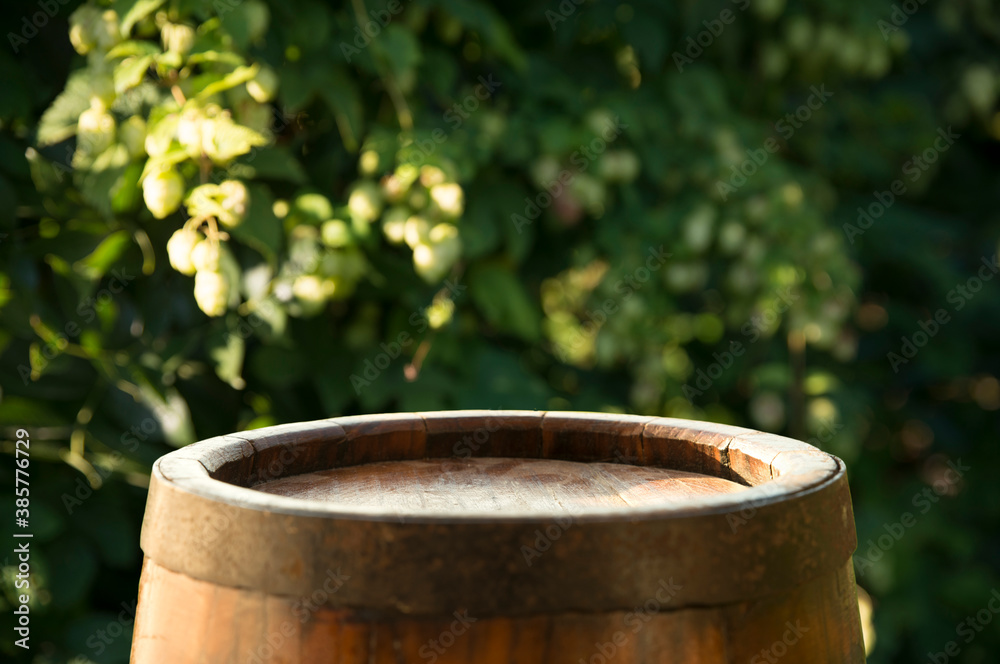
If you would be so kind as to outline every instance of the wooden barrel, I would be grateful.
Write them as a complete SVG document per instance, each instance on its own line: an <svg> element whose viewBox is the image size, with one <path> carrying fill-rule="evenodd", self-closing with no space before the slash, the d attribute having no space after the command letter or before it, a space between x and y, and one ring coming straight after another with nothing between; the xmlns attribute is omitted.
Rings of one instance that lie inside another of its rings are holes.
<svg viewBox="0 0 1000 664"><path fill-rule="evenodd" d="M518 411L461 411L350 417L274 427L205 440L167 455L155 464L141 540L145 554L132 652L135 664L289 662L476 664L737 663L839 664L865 661L851 557L857 542L844 465L840 460L801 442L747 429L676 419L578 413Z"/></svg>

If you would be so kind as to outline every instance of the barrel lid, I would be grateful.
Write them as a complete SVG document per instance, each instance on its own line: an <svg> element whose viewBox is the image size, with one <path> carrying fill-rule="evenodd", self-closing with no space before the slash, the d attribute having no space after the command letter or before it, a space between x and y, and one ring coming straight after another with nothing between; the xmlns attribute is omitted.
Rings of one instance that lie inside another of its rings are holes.
<svg viewBox="0 0 1000 664"><path fill-rule="evenodd" d="M445 615L463 607L480 615L567 611L633 610L667 582L678 588L674 606L706 606L740 601L790 589L845 564L857 544L843 462L802 442L737 427L676 419L583 413L520 411L456 411L348 417L273 427L209 439L168 454L155 463L141 539L145 554L164 567L210 582L288 596L310 596L334 575L348 580L334 593L324 593L328 605L391 613ZM417 499L442 468L456 474L443 501ZM523 494L542 470L550 482L540 482L534 500L500 495L502 486ZM364 482L365 476L398 482L382 501ZM455 498L455 486L479 482L487 499ZM404 486L398 479L403 469L425 477ZM541 506L543 491L553 500Z"/></svg>

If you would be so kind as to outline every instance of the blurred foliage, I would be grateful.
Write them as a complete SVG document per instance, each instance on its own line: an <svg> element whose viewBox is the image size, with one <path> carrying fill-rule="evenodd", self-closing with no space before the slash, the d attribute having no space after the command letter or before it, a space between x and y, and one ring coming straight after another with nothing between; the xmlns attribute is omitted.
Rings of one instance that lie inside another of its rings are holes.
<svg viewBox="0 0 1000 664"><path fill-rule="evenodd" d="M594 410L689 417L739 423L804 438L844 458L850 467L861 553L907 511L918 521L858 578L874 603L872 662L916 662L958 637L961 663L988 662L1000 651L1000 632L990 628L966 645L955 626L984 607L1000 581L999 498L987 470L998 465L1000 283L986 281L979 296L954 295L997 250L1000 12L988 1L901 3L913 11L854 0L509 3L494 6L481 0L358 0L335 7L312 0L93 0L83 3L6 2L9 47L0 51L0 417L5 455L13 455L15 428L32 432L33 662L126 662L141 556L137 543L150 464L172 448L224 432L349 413L482 407ZM888 359L941 307L952 316L912 359L893 367ZM924 514L913 500L958 459L971 469ZM859 208L870 209L898 179L905 190L859 234ZM14 567L3 561L0 628L10 635ZM949 127L959 139L913 168ZM0 468L0 489L13 494L13 463ZM4 638L2 656L26 657ZM817 87L833 96L813 107Z"/></svg>

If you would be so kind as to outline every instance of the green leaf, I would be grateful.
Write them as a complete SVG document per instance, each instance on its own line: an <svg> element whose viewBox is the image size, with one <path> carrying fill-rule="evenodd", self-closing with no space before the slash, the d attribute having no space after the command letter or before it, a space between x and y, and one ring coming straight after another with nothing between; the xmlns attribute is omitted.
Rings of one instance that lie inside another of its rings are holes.
<svg viewBox="0 0 1000 664"><path fill-rule="evenodd" d="M65 190L69 184L69 177L70 169L65 165L51 162L34 149L30 149L25 153L30 169L32 182L37 192L54 197L54 201L63 202Z"/></svg>
<svg viewBox="0 0 1000 664"><path fill-rule="evenodd" d="M279 180L301 184L306 184L307 176L300 162L291 154L286 147L264 147L255 151L244 159L238 161L231 166L229 170L231 175L243 179L268 179Z"/></svg>
<svg viewBox="0 0 1000 664"><path fill-rule="evenodd" d="M261 38L267 30L270 19L270 12L266 4L258 0L245 0L235 5L235 8L222 14L220 18L223 29L232 37L234 44L242 50Z"/></svg>
<svg viewBox="0 0 1000 664"><path fill-rule="evenodd" d="M470 196L468 208L463 216L462 223L459 227L463 250L464 258L471 260L490 253L499 244L500 236L498 224L494 222L493 214L487 201L475 196Z"/></svg>
<svg viewBox="0 0 1000 664"><path fill-rule="evenodd" d="M533 302L516 276L506 267L496 263L480 265L470 271L469 286L471 297L488 322L501 331L511 333L529 341L537 341L540 336L540 322L538 308Z"/></svg>
<svg viewBox="0 0 1000 664"><path fill-rule="evenodd" d="M360 93L354 80L340 67L335 67L327 70L325 83L320 90L324 100L333 112L345 148L352 152L357 151L363 131L363 111Z"/></svg>
<svg viewBox="0 0 1000 664"><path fill-rule="evenodd" d="M458 20L466 27L483 35L484 41L516 68L523 69L527 64L527 59L523 51L516 42L504 18L491 6L485 3L466 0L437 0L431 5L439 7Z"/></svg>
<svg viewBox="0 0 1000 664"><path fill-rule="evenodd" d="M245 349L244 338L235 332L235 326L239 319L232 315L225 325L216 325L206 341L206 347L209 355L215 367L216 375L236 389L241 389L245 383L242 377L242 371Z"/></svg>
<svg viewBox="0 0 1000 664"><path fill-rule="evenodd" d="M154 56L150 55L131 57L127 58L115 67L114 74L114 80L115 90L117 94L122 94L128 90L140 84L143 80L148 69L154 60Z"/></svg>
<svg viewBox="0 0 1000 664"><path fill-rule="evenodd" d="M227 162L236 157L250 152L252 148L267 145L271 139L249 128L226 119L219 118L214 125L214 132L211 136L210 144L205 146L206 153L216 162Z"/></svg>
<svg viewBox="0 0 1000 664"><path fill-rule="evenodd" d="M220 51L211 50L191 54L187 60L189 65L205 63L216 63L227 64L236 67L245 65L245 59L238 54L230 51Z"/></svg>
<svg viewBox="0 0 1000 664"><path fill-rule="evenodd" d="M0 424L11 426L58 426L71 424L72 418L63 417L58 409L54 408L54 403L28 398L6 393L0 401Z"/></svg>
<svg viewBox="0 0 1000 664"><path fill-rule="evenodd" d="M110 234L85 258L75 263L74 269L95 280L101 278L121 256L131 243L129 231L121 230Z"/></svg>
<svg viewBox="0 0 1000 664"><path fill-rule="evenodd" d="M128 165L111 190L111 196L112 210L119 213L134 210L140 198L140 191L139 184L142 171L142 164L133 162Z"/></svg>
<svg viewBox="0 0 1000 664"><path fill-rule="evenodd" d="M67 81L66 87L56 98L39 120L37 137L38 143L42 147L60 142L76 134L79 116L90 107L90 99L92 94L91 79L91 74L85 70L79 70L70 75Z"/></svg>
<svg viewBox="0 0 1000 664"><path fill-rule="evenodd" d="M254 78L259 70L259 66L255 64L251 66L242 66L238 67L231 72L220 79L208 84L194 95L196 98L204 100L214 95L242 84Z"/></svg>
<svg viewBox="0 0 1000 664"><path fill-rule="evenodd" d="M134 372L133 377L139 388L141 403L151 410L167 442L175 447L179 447L192 443L197 439L195 433L190 411L187 403L178 391L174 387L164 388L159 385L155 385L143 375Z"/></svg>
<svg viewBox="0 0 1000 664"><path fill-rule="evenodd" d="M74 180L79 187L84 198L106 218L111 218L113 214L112 204L115 190L121 185L121 179L126 173L130 160L127 150L124 145L116 144L98 156L90 170L83 171L79 170L74 173Z"/></svg>
<svg viewBox="0 0 1000 664"><path fill-rule="evenodd" d="M387 26L375 43L377 44L393 72L398 76L406 76L419 65L421 58L420 45L412 31L400 25L394 23Z"/></svg>
<svg viewBox="0 0 1000 664"><path fill-rule="evenodd" d="M139 179L143 179L149 174L175 165L188 159L190 156L184 148L174 144L166 153L156 157L152 157L147 160L141 172Z"/></svg>
<svg viewBox="0 0 1000 664"><path fill-rule="evenodd" d="M138 56L154 56L161 53L161 49L157 43L151 41L141 40L126 40L117 45L110 50L105 57L108 60Z"/></svg>
<svg viewBox="0 0 1000 664"><path fill-rule="evenodd" d="M164 4L165 0L119 0L116 4L115 8L118 14L123 16L121 21L120 32L123 37L128 37L131 33L132 27L137 23L155 11Z"/></svg>

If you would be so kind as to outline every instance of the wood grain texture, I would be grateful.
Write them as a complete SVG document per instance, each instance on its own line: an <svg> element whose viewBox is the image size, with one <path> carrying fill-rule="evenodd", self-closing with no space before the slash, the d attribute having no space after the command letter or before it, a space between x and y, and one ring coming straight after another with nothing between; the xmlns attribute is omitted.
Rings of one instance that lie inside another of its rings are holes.
<svg viewBox="0 0 1000 664"><path fill-rule="evenodd" d="M364 579L331 603L381 610L431 614L459 601L482 612L529 611L563 608L598 611L629 604L660 568L676 570L689 578L684 602L695 605L760 596L794 586L842 564L856 544L843 467L839 461L799 442L717 424L594 414L464 411L356 417L268 428L199 442L155 463L142 535L143 550L161 565L197 578L289 596L306 592L331 569L347 566ZM572 458L575 445L585 461L607 456L634 461L637 466L698 472L745 485L745 491L692 494L685 500L624 505L594 504L568 522L510 499L506 510L468 508L460 513L406 512L377 505L346 505L276 495L246 488L270 480L333 468L362 468L365 463L424 459L428 452L452 451L455 461L493 458L513 450L537 459L549 454ZM539 559L524 553L542 546L553 550ZM621 448L614 448L615 426L621 427ZM690 554L688 543L697 543L697 555ZM633 570L631 560L645 561Z"/></svg>
<svg viewBox="0 0 1000 664"><path fill-rule="evenodd" d="M393 619L311 604L308 597L284 598L244 589L221 587L168 571L147 560L144 565L142 593L132 649L134 664L243 664L266 663L309 664L567 664L589 663L648 664L731 664L780 660L802 664L853 664L865 661L860 629L852 620L857 611L850 566L790 591L760 600L711 607L674 609L667 586L647 589L647 599L633 609L596 614L566 612L516 617L480 617L459 607L447 615L435 617L400 616Z"/></svg>
<svg viewBox="0 0 1000 664"><path fill-rule="evenodd" d="M351 417L282 426L214 438L169 454L155 463L142 533L144 565L132 660L140 664L164 662L487 662L743 662L786 650L790 661L817 664L864 661L850 559L857 544L844 463L803 443L738 427L665 418L515 411L460 411ZM652 612L648 607L668 578L681 587ZM467 630L447 636L461 610L477 618ZM455 642L439 653L432 644L439 638Z"/></svg>
<svg viewBox="0 0 1000 664"><path fill-rule="evenodd" d="M346 511L355 506L380 509L410 518L426 515L454 516L469 512L514 512L555 518L561 515L580 516L594 506L627 509L631 507L683 505L700 496L739 492L747 488L743 485L713 476L661 468L603 463L586 463L541 459L494 458L439 459L382 462L300 474L253 486L255 490L298 499L334 504Z"/></svg>

